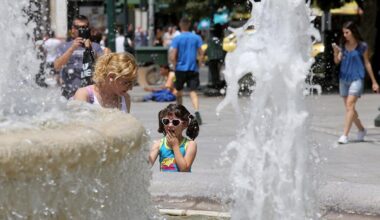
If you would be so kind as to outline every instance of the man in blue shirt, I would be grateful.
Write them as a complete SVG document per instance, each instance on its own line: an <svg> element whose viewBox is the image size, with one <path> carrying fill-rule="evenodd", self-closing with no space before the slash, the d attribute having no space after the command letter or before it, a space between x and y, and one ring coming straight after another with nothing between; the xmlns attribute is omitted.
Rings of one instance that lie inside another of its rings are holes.
<svg viewBox="0 0 380 220"><path fill-rule="evenodd" d="M190 96L193 106L195 110L195 115L197 120L199 124L203 124L201 118L199 111L199 105L198 96L196 91L200 83L199 76L197 58L203 59L203 52L201 48L202 44L202 40L200 36L194 34L189 31L191 24L190 20L187 18L182 18L180 21L181 34L177 36L172 40L171 47L171 51L170 58L172 67L175 71L176 80L175 85L177 92L177 103L182 104L182 94L185 82L190 89Z"/></svg>
<svg viewBox="0 0 380 220"><path fill-rule="evenodd" d="M86 48L90 49L95 56L95 58L103 54L103 50L101 48L99 44L91 42L89 38L89 22L86 16L80 15L73 19L72 30L71 28L72 36L72 40L68 42L63 43L57 49L57 58L54 62L54 68L56 71L60 71L60 75L63 81L62 91L62 95L68 99L73 96L78 88L81 87L82 79L84 74L83 57Z"/></svg>

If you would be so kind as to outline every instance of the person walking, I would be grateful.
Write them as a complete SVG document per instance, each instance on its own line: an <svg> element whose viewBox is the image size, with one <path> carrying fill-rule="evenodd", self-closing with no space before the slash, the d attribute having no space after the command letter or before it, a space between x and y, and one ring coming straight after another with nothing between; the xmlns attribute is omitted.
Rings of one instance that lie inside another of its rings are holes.
<svg viewBox="0 0 380 220"><path fill-rule="evenodd" d="M103 38L103 32L98 28L92 28L90 38L91 42L99 44L102 50L103 50L103 54L108 54L112 52L112 50L101 43ZM116 52L118 52L117 50Z"/></svg>
<svg viewBox="0 0 380 220"><path fill-rule="evenodd" d="M189 31L191 24L190 20L185 17L180 20L180 24L181 34L174 38L171 45L170 58L172 66L171 66L175 71L176 80L175 83L175 87L177 91L177 103L182 105L182 100L184 84L186 83L190 90L190 96L193 106L195 110L195 115L196 119L201 126L202 120L199 111L199 103L198 96L196 91L200 83L199 76L197 58L199 57L203 61L202 41L201 37Z"/></svg>
<svg viewBox="0 0 380 220"><path fill-rule="evenodd" d="M135 55L134 42L134 36L133 25L129 23L127 31L125 35L124 44L124 51L131 53L133 55Z"/></svg>
<svg viewBox="0 0 380 220"><path fill-rule="evenodd" d="M63 43L62 40L58 39L55 35L54 31L49 31L47 34L47 38L42 45L46 54L46 58L45 62L46 62L45 66L48 71L49 75L53 77L56 84L56 85L60 85L60 79L59 74L55 71L54 66L54 62L57 57L57 48Z"/></svg>
<svg viewBox="0 0 380 220"><path fill-rule="evenodd" d="M365 70L367 71L372 82L372 90L375 92L379 92L379 86L375 78L369 59L368 46L362 39L357 27L352 21L344 23L342 30L343 35L342 38L342 48L333 43L334 57L335 65L340 63L339 82L339 88L340 94L343 98L344 104L346 109L343 134L338 141L339 144L344 144L348 143L348 136L353 122L358 129L357 137L357 141L364 141L364 138L367 132L362 123L356 110L356 102L361 96L363 92L365 74Z"/></svg>
<svg viewBox="0 0 380 220"><path fill-rule="evenodd" d="M166 32L164 33L163 38L163 46L166 47L170 47L172 42L173 38L179 35L180 33L176 28L175 26L169 26Z"/></svg>
<svg viewBox="0 0 380 220"><path fill-rule="evenodd" d="M210 87L214 89L221 89L220 71L225 57L225 52L222 47L223 37L223 28L220 24L216 24L212 27L211 34L212 34L209 40L208 41L208 46L206 50L207 58L208 58L209 76L210 77L209 82L212 82L211 83Z"/></svg>
<svg viewBox="0 0 380 220"><path fill-rule="evenodd" d="M134 34L134 46L135 48L140 47L148 46L148 40L146 31L142 29L142 27L138 26Z"/></svg>
<svg viewBox="0 0 380 220"><path fill-rule="evenodd" d="M63 80L62 91L62 95L68 99L71 98L79 87L83 86L83 79L91 78L92 70L90 65L84 65L83 61L84 59L84 54L90 54L92 58L96 59L98 57L103 54L103 50L98 43L91 42L90 37L89 19L84 15L80 15L74 18L73 23L71 30L72 36L72 40L64 43L60 45L57 49L58 54L57 58L54 62L54 68L56 71L60 71L61 79Z"/></svg>
<svg viewBox="0 0 380 220"><path fill-rule="evenodd" d="M125 52L124 44L125 42L125 37L123 32L124 32L122 27L118 27L117 30L115 41L115 49L117 53Z"/></svg>

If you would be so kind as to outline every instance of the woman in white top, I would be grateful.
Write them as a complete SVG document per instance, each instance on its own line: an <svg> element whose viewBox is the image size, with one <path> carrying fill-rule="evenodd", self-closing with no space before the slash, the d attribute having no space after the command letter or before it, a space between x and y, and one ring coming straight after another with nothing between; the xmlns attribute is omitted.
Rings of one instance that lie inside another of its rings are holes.
<svg viewBox="0 0 380 220"><path fill-rule="evenodd" d="M96 62L93 80L96 84L78 89L75 94L74 99L88 102L93 104L97 104L105 108L117 108L125 112L129 112L131 103L130 97L127 91L131 90L137 77L137 64L135 58L130 53L112 53L101 56Z"/></svg>

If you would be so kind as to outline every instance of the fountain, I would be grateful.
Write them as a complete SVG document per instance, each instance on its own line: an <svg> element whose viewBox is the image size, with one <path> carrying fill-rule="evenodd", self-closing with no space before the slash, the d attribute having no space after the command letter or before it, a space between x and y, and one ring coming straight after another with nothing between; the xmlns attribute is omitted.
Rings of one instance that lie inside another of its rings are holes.
<svg viewBox="0 0 380 220"><path fill-rule="evenodd" d="M311 155L311 145L307 140L308 113L304 106L302 93L306 76L312 63L310 55L312 42L311 37L316 34L316 30L312 27L309 8L304 0L264 0L260 3L253 2L252 17L243 27L232 30L237 37L237 49L227 55L226 60L225 77L228 84L227 95L217 108L217 115L227 105L231 104L236 111L239 118L241 128L235 141L229 144L228 151L236 155L231 170L231 179L233 191L232 219L301 219L314 219L318 218L316 202L313 195L315 183L313 180L312 169L309 162L313 159ZM255 90L247 105L242 105L237 97L238 91L238 80L248 72L252 72L256 80ZM254 25L255 31L245 32L245 28Z"/></svg>
<svg viewBox="0 0 380 220"><path fill-rule="evenodd" d="M0 15L3 43L0 47L3 52L0 56L1 64L0 73L2 80L0 84L0 171L0 219L143 219L154 218L155 212L152 207L148 188L151 175L146 159L147 137L145 130L139 122L131 116L115 110L100 109L85 103L69 103L59 98L59 90L39 88L34 82L34 76L38 71L39 64L32 40L34 26L22 12L31 1L27 0L14 1L4 0Z"/></svg>

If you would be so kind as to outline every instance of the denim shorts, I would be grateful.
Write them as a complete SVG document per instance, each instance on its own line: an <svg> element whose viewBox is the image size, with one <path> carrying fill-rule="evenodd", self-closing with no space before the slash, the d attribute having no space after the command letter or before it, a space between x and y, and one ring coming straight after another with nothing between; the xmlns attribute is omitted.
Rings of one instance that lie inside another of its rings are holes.
<svg viewBox="0 0 380 220"><path fill-rule="evenodd" d="M364 80L360 79L353 81L347 81L340 79L339 84L339 90L340 94L342 97L353 96L359 97L362 95L364 86Z"/></svg>

